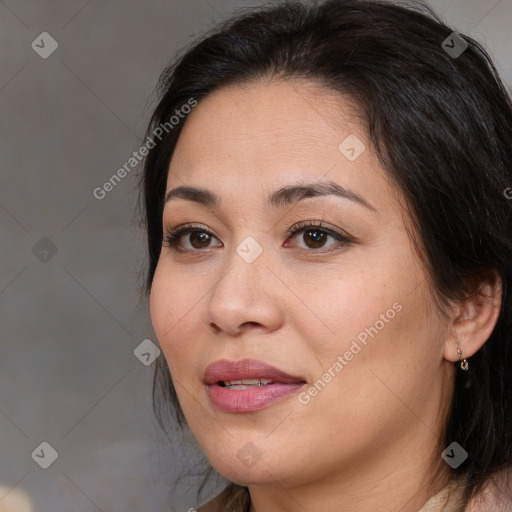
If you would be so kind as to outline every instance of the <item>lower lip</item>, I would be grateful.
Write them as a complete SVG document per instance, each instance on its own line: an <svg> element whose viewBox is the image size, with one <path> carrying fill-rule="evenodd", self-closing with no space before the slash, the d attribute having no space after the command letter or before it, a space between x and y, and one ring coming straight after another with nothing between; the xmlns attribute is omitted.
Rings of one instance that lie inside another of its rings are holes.
<svg viewBox="0 0 512 512"><path fill-rule="evenodd" d="M231 390L218 384L214 384L207 386L207 393L210 400L216 407L225 412L237 413L254 411L262 409L281 399L294 393L299 389L304 386L304 383L295 383L291 384L277 383L274 383L262 386L256 386L241 390Z"/></svg>

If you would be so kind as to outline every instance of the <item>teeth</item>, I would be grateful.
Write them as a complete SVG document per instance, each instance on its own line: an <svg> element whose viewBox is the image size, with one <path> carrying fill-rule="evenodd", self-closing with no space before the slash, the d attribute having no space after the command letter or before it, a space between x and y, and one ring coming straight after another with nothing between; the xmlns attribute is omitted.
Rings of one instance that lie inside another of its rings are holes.
<svg viewBox="0 0 512 512"><path fill-rule="evenodd" d="M224 381L222 384L226 387L233 390L239 390L246 389L257 386L261 386L270 384L273 380L261 378L263 379L244 379L240 380Z"/></svg>

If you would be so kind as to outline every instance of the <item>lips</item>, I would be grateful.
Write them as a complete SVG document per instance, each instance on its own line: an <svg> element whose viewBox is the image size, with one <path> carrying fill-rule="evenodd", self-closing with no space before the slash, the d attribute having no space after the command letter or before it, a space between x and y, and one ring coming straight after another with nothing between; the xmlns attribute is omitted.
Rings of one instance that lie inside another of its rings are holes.
<svg viewBox="0 0 512 512"><path fill-rule="evenodd" d="M209 385L221 382L245 380L250 379L264 379L285 384L302 383L306 382L303 378L290 375L282 371L275 367L258 360L245 359L239 361L219 360L209 365L206 369L204 375L204 383Z"/></svg>
<svg viewBox="0 0 512 512"><path fill-rule="evenodd" d="M291 375L273 366L258 360L245 359L240 361L220 360L211 364L206 368L203 379L207 389L208 398L216 407L225 412L248 412L261 409L295 392L307 382L301 377Z"/></svg>

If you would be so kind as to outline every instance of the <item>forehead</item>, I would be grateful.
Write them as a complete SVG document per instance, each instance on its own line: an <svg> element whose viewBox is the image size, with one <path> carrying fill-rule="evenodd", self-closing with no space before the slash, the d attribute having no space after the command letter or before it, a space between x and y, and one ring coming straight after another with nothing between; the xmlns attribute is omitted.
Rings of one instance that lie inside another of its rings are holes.
<svg viewBox="0 0 512 512"><path fill-rule="evenodd" d="M341 135L355 131L362 132L352 113L355 108L339 94L319 85L310 82L274 80L270 82L262 81L236 86L225 87L215 91L201 101L188 117L181 133L175 153L177 157L185 156L190 160L204 159L209 160L220 158L239 161L274 160L283 152L287 158L300 160L308 153L314 158L326 153L330 146L336 156Z"/></svg>
<svg viewBox="0 0 512 512"><path fill-rule="evenodd" d="M303 180L308 182L329 179L343 186L366 194L369 203L376 203L372 194L380 194L390 186L375 154L371 151L365 128L353 103L345 97L317 83L291 80L273 80L226 87L215 91L200 102L188 116L175 149L169 169L167 190L182 185L208 186L217 190L228 190L232 188L248 197L263 189L268 192L286 184ZM340 144L347 139L361 141L362 153L354 160L350 160L340 149Z"/></svg>

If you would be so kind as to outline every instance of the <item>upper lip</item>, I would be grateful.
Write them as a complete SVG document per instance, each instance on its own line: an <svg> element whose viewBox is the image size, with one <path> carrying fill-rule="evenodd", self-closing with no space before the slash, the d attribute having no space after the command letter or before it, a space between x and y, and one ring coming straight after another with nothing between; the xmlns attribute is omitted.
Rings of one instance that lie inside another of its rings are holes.
<svg viewBox="0 0 512 512"><path fill-rule="evenodd" d="M291 375L273 366L259 360L247 359L236 361L222 359L209 364L205 370L203 379L205 384L210 385L220 382L248 379L268 379L274 382L287 383L305 383L303 378Z"/></svg>

